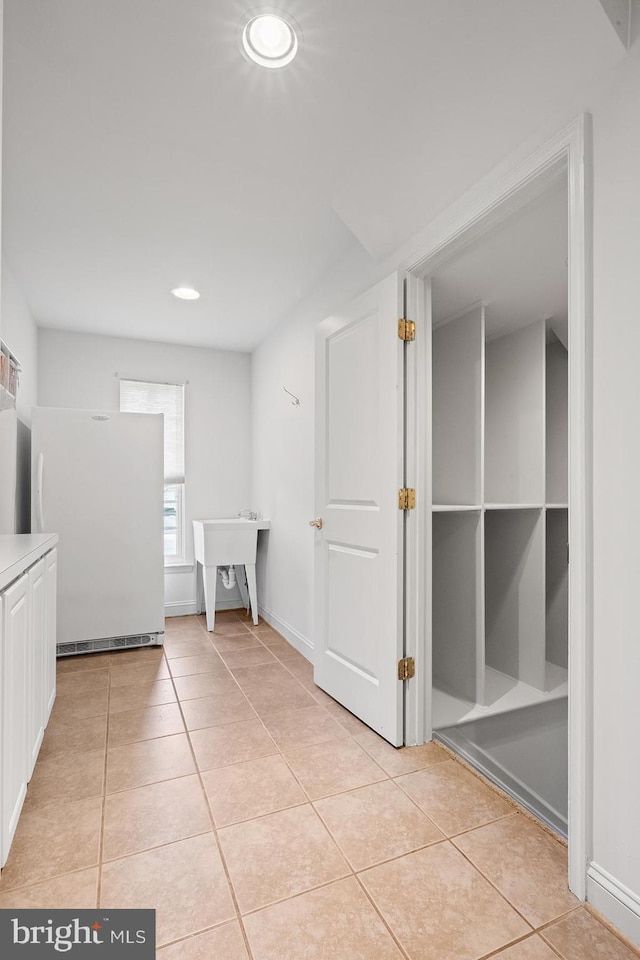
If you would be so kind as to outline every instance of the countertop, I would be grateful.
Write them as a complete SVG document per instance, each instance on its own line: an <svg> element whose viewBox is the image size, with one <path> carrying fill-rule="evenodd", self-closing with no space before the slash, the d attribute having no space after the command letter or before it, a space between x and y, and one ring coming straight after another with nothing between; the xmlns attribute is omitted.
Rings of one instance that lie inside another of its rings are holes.
<svg viewBox="0 0 640 960"><path fill-rule="evenodd" d="M0 535L0 590L2 590L21 575L25 570L56 545L58 541L58 534L30 534Z"/></svg>

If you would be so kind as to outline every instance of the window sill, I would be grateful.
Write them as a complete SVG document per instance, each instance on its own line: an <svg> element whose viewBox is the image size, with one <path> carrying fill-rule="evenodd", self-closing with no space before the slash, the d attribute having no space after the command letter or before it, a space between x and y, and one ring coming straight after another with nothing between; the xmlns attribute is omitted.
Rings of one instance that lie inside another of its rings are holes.
<svg viewBox="0 0 640 960"><path fill-rule="evenodd" d="M164 573L181 573L192 572L194 568L194 563L165 563L164 568Z"/></svg>

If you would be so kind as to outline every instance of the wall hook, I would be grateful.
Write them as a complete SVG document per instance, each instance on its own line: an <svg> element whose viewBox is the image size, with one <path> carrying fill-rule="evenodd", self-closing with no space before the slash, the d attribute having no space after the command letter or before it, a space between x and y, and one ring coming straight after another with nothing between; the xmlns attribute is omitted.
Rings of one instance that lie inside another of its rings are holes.
<svg viewBox="0 0 640 960"><path fill-rule="evenodd" d="M284 392L288 394L292 399L291 403L295 406L299 406L300 404L300 400L285 387L283 385L283 388Z"/></svg>

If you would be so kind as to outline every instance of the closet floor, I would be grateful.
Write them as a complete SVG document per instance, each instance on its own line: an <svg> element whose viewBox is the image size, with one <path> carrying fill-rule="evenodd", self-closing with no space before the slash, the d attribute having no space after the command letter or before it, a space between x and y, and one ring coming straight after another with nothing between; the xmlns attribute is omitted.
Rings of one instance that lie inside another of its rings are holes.
<svg viewBox="0 0 640 960"><path fill-rule="evenodd" d="M596 956L625 960L640 956L568 892L566 848L558 839L436 743L396 751L313 685L311 665L264 622L254 628L243 612L217 613L215 634L207 634L202 617L167 620L165 648L70 658L58 662L58 694L8 861L0 879L0 908L156 908L159 960L334 960L475 960L493 956L509 960L588 960Z"/></svg>
<svg viewBox="0 0 640 960"><path fill-rule="evenodd" d="M557 700L553 700L440 729L435 732L436 739L453 750L566 839L568 826L568 699L564 697Z"/></svg>

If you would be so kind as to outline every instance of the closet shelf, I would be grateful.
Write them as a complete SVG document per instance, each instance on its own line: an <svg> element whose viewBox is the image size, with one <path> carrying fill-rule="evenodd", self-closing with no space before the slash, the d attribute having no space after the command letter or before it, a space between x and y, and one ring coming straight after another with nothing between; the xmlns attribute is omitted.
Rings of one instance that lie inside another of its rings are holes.
<svg viewBox="0 0 640 960"><path fill-rule="evenodd" d="M485 676L485 692L487 704L483 706L434 688L433 693L433 727L437 729L459 723L499 714L530 705L560 699L568 695L568 674L566 670L547 662L547 689L543 692L521 681L516 681L512 678L490 667L486 667Z"/></svg>
<svg viewBox="0 0 640 960"><path fill-rule="evenodd" d="M568 503L487 503L483 505L479 504L456 504L432 503L432 512L478 512L484 510L526 510L559 509L568 509Z"/></svg>
<svg viewBox="0 0 640 960"><path fill-rule="evenodd" d="M483 509L481 505L477 504L472 505L464 504L432 504L432 512L478 512Z"/></svg>
<svg viewBox="0 0 640 960"><path fill-rule="evenodd" d="M465 511L476 512L484 510L512 510L555 509L568 509L568 503L485 503L484 505L478 504L460 504L432 503L432 512L461 512Z"/></svg>
<svg viewBox="0 0 640 960"><path fill-rule="evenodd" d="M542 509L545 504L539 503L487 503L483 506L485 510L523 510Z"/></svg>

